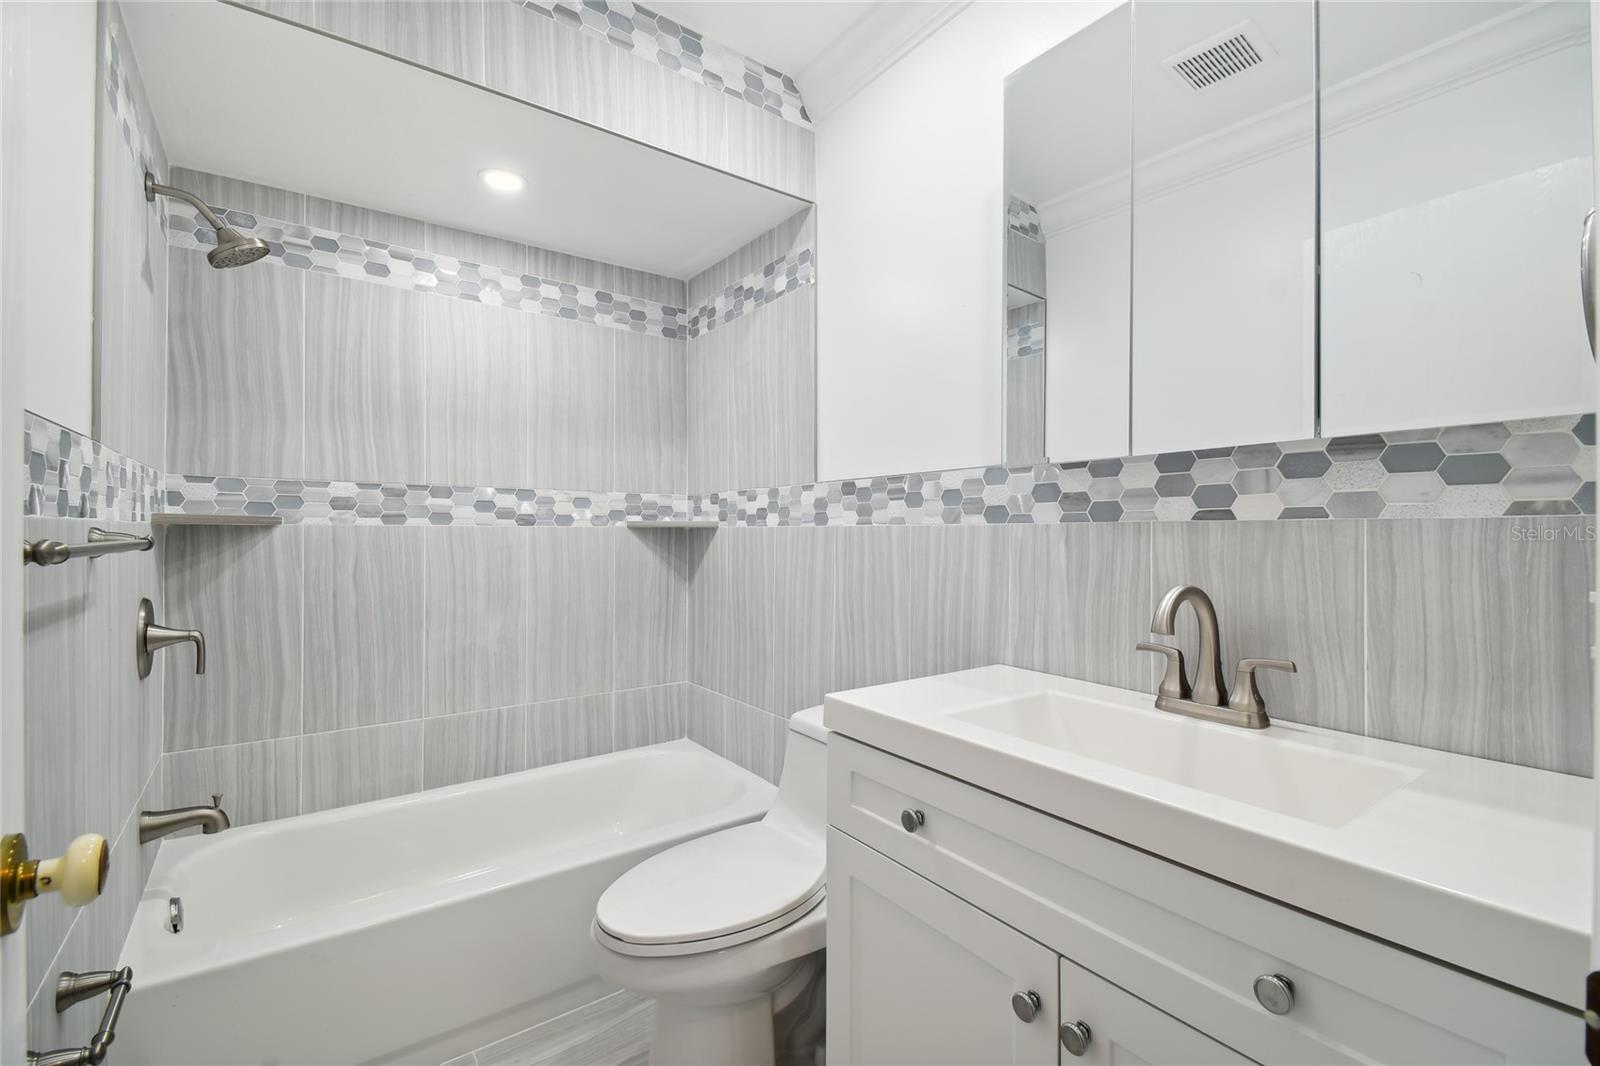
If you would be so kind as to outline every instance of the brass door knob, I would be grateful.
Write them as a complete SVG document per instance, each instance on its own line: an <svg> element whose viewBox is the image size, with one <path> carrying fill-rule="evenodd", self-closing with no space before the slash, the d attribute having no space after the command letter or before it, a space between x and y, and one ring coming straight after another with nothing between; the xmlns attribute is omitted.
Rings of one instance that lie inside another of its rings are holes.
<svg viewBox="0 0 1600 1066"><path fill-rule="evenodd" d="M104 837L97 834L83 834L73 840L62 856L41 860L30 859L24 834L11 834L0 839L0 935L6 935L19 928L26 902L46 893L58 893L66 905L76 907L89 903L103 892L109 870L109 847Z"/></svg>

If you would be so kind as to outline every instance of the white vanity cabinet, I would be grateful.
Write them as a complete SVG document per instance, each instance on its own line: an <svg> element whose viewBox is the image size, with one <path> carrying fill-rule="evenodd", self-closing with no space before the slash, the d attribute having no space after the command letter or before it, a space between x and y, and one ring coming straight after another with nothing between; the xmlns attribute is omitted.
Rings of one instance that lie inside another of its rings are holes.
<svg viewBox="0 0 1600 1066"><path fill-rule="evenodd" d="M850 995L829 1004L829 1059L878 1066L959 1066L1057 1063L1062 1022L1077 1027L1079 1058L1086 1063L1181 1063L1193 1066L1230 1066L1251 1061L1067 959L834 828L829 834L830 906L829 936L830 980L838 984L840 968L848 972Z"/></svg>
<svg viewBox="0 0 1600 1066"><path fill-rule="evenodd" d="M1057 954L835 829L828 840L830 982L843 964L849 971L852 995L829 1005L828 1057L834 1061L911 1066L943 1064L1043 1064L1056 1062ZM1038 997L1037 1014L1026 1022L1013 1010L1012 997L1018 994Z"/></svg>
<svg viewBox="0 0 1600 1066"><path fill-rule="evenodd" d="M1130 1055L1150 1063L1309 1062L1512 1063L1577 1062L1582 1056L1582 1022L1573 1012L1269 900L835 733L829 750L829 1058L834 1064L1125 1061ZM1262 1005L1254 988L1257 978L1278 979L1293 992L1280 1015ZM1085 1023L1090 1035L1079 1056L1058 1042L1062 1023ZM1030 990L1040 997L1037 1017L1023 1023L1012 1010L1011 995Z"/></svg>

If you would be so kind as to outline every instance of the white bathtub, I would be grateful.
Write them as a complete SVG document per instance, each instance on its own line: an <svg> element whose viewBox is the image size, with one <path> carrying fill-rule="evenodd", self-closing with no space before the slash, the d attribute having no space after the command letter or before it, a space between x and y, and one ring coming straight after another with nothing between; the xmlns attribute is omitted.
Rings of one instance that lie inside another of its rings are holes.
<svg viewBox="0 0 1600 1066"><path fill-rule="evenodd" d="M457 786L202 836L168 840L159 853L121 959L134 970L134 987L116 1036L115 1061L150 1064L440 1062L590 1001L611 990L594 975L589 926L599 894L628 867L675 842L760 817L773 800L773 786L687 741L675 741ZM167 930L168 899L180 895L186 922L180 935Z"/></svg>

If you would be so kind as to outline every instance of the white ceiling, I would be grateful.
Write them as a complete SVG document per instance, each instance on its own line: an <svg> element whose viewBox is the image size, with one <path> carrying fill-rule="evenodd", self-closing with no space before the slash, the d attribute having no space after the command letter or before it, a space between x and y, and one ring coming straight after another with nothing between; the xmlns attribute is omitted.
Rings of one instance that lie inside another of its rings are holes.
<svg viewBox="0 0 1600 1066"><path fill-rule="evenodd" d="M256 13L219 3L163 2L124 4L131 41L171 163L499 237L677 278L689 278L805 207L803 201L545 111ZM514 170L529 179L526 191L514 196L493 193L476 176L485 166ZM218 69L229 57L261 57L239 76Z"/></svg>
<svg viewBox="0 0 1600 1066"><path fill-rule="evenodd" d="M701 0L670 0L649 5L652 9L702 34L703 36L799 80L802 74L874 9L886 5L878 0Z"/></svg>

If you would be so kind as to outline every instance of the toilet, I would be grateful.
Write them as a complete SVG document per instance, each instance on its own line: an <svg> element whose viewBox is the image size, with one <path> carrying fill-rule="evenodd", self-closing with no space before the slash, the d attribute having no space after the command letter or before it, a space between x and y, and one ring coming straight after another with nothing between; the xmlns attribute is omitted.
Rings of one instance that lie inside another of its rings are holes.
<svg viewBox="0 0 1600 1066"><path fill-rule="evenodd" d="M656 1001L650 1056L651 1064L810 1064L820 1047L823 1013L823 951L825 944L826 734L819 706L792 716L776 800L764 819L691 840L654 855L619 877L599 899L592 927L601 977Z"/></svg>

